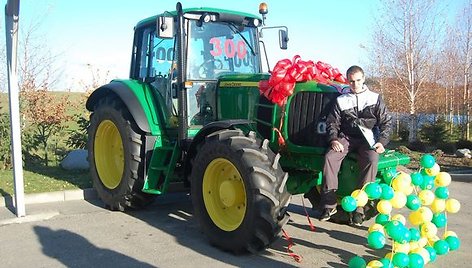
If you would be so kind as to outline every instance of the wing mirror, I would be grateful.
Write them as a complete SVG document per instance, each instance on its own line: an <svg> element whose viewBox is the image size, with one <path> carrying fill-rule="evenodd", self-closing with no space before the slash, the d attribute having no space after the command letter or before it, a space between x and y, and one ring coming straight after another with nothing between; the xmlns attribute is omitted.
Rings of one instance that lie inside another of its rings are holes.
<svg viewBox="0 0 472 268"><path fill-rule="evenodd" d="M159 17L157 18L156 27L156 33L159 38L164 39L170 39L174 37L174 18L172 17L168 17L162 16L164 17Z"/></svg>

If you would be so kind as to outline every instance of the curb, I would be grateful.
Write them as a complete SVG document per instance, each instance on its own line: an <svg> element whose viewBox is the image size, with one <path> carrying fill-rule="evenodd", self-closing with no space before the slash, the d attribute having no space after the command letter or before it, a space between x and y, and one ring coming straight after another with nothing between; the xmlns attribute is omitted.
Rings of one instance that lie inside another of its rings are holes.
<svg viewBox="0 0 472 268"><path fill-rule="evenodd" d="M69 190L50 192L30 194L25 195L25 204L38 204L43 203L58 202L78 200L95 200L99 198L94 188L88 188L84 189ZM472 170L468 170L460 171L454 171L450 172L450 174L454 180L462 182L472 182ZM9 196L0 196L0 207L14 207L14 196L7 195ZM411 174L411 170L405 169L404 171Z"/></svg>
<svg viewBox="0 0 472 268"><path fill-rule="evenodd" d="M40 193L30 194L25 195L25 204L37 204L44 203L57 202L77 200L93 200L98 198L96 191L92 188L86 188L88 189L67 190L61 191ZM13 196L0 196L0 207L14 207L15 201Z"/></svg>

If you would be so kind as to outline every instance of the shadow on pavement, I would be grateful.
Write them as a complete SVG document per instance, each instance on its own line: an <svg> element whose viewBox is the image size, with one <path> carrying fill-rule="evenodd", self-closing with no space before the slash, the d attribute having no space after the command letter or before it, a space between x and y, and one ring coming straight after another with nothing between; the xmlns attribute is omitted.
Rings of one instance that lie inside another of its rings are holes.
<svg viewBox="0 0 472 268"><path fill-rule="evenodd" d="M314 211L310 208L304 208L302 206L295 204L290 204L289 208L289 212L295 214L306 215L305 210L310 216L311 221L315 227L315 233L325 233L335 240L356 245L362 245L366 243L366 237L348 231L332 230L328 230L317 225L319 213L320 212ZM328 251L340 257L341 263L333 262L327 262L332 267L346 267L349 261L354 255L351 251L346 250L342 248L330 246L325 244L316 244L309 241L292 237L292 241L296 244L315 249ZM305 224L293 221L289 221L288 225L289 225L311 232L308 220L307 219ZM338 229L353 228L361 229L367 233L368 227L364 226L358 227L349 227L345 224L335 223L334 222L330 224L337 224L341 227ZM365 258L370 258L375 255L378 258L384 257L379 252L372 250L367 251L371 256L362 256ZM272 247L279 247L284 246L277 242ZM391 246L386 246L384 249L391 250Z"/></svg>
<svg viewBox="0 0 472 268"><path fill-rule="evenodd" d="M59 261L67 267L88 267L92 266L123 267L155 267L151 265L137 260L112 250L97 247L81 236L66 230L53 230L47 227L35 226L34 230L42 246L42 250L44 254Z"/></svg>
<svg viewBox="0 0 472 268"><path fill-rule="evenodd" d="M194 221L193 214L193 210L190 197L187 193L169 193L164 196L158 197L153 203L143 210L126 212L127 214L140 220L174 237L174 241L181 245L198 253L227 264L239 267L297 267L295 266L265 257L274 253L264 251L258 255L246 254L237 255L229 252L225 252L215 247L211 246L206 237L200 230L198 224Z"/></svg>

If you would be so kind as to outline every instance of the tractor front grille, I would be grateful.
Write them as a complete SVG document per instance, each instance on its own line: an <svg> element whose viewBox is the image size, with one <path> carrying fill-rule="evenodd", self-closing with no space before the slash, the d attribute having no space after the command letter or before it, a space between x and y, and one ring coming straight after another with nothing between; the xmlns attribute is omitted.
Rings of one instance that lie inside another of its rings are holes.
<svg viewBox="0 0 472 268"><path fill-rule="evenodd" d="M338 93L306 92L301 91L292 96L288 113L289 117L287 127L289 140L294 144L304 146L323 147L327 147L326 131L325 124L326 118L332 107L336 98L339 94Z"/></svg>

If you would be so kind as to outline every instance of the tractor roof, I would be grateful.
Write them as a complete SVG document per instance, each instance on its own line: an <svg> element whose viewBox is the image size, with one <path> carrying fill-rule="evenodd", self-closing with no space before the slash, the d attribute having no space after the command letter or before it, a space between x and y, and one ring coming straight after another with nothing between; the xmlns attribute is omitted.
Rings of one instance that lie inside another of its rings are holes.
<svg viewBox="0 0 472 268"><path fill-rule="evenodd" d="M244 18L249 18L260 19L262 18L258 16L253 14L242 12L231 10L222 9L205 7L201 7L199 8L189 8L183 9L184 14L185 13L203 13L205 12L222 14L236 16L240 16ZM142 20L137 23L136 28L138 28L144 25L153 24L159 16L176 16L177 12L175 10L173 11L166 11L162 13Z"/></svg>

